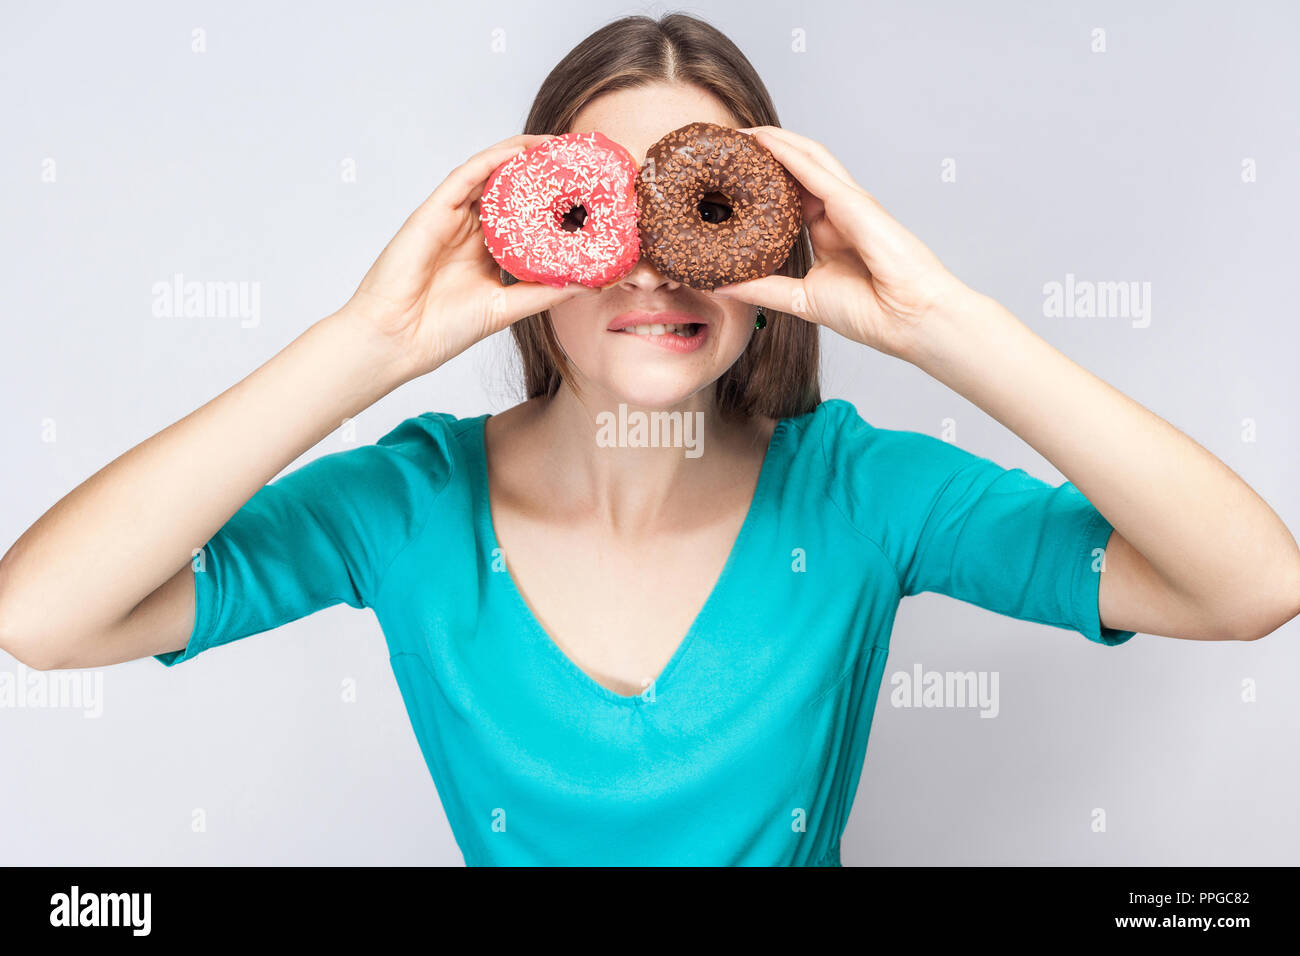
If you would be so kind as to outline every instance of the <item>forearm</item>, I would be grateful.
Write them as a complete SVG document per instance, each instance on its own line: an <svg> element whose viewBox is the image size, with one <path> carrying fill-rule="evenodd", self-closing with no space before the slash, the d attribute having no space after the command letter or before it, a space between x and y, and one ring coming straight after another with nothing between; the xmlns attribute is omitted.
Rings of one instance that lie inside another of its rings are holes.
<svg viewBox="0 0 1300 956"><path fill-rule="evenodd" d="M1063 355L991 298L973 293L919 325L907 358L1004 424L1055 465L1092 503L1174 591L1209 614L1232 615L1263 593L1294 601L1300 557L1294 537L1271 508L1224 463L1179 430Z"/></svg>
<svg viewBox="0 0 1300 956"><path fill-rule="evenodd" d="M254 372L192 413L127 451L63 497L19 538L0 562L0 624L5 642L39 643L46 652L117 623L180 568L256 491L328 433L402 383L405 378L380 337L369 333L365 324L340 313L316 323Z"/></svg>

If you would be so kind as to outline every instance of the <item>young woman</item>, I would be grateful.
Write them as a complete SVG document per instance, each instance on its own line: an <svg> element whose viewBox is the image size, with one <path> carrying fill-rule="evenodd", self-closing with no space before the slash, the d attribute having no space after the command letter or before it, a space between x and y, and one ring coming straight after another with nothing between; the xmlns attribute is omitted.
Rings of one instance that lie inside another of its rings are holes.
<svg viewBox="0 0 1300 956"><path fill-rule="evenodd" d="M457 839L468 864L835 864L861 768L896 609L902 597L929 590L1115 646L1141 633L1199 640L1255 640L1300 611L1300 549L1275 513L1209 452L1048 345L997 303L962 284L817 142L781 128L764 86L737 47L698 19L620 19L585 39L544 81L523 134L484 150L453 171L402 227L347 302L238 384L111 463L60 501L15 543L0 565L0 636L7 651L35 668L96 667L155 654L167 666L340 602L373 609L385 632L395 677ZM640 160L662 134L697 119L750 130L802 184L807 231L780 274L707 293L670 282L644 260L619 284L600 291L503 282L478 229L477 201L489 173L521 149L559 132L601 130ZM843 400L819 400L817 327L915 364L1016 432L1070 479L1057 488L921 433L875 428ZM400 423L376 444L329 455L266 483L350 416L507 326L522 351L529 400L501 414L461 419L431 412ZM672 447L604 447L600 419L621 407L699 415L703 454ZM685 352L653 325L702 323L703 345Z"/></svg>

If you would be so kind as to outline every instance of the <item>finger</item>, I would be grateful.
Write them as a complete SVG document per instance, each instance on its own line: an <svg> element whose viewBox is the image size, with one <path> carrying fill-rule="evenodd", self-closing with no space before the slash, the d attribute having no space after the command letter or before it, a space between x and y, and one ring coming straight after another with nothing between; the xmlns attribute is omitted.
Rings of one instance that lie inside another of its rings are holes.
<svg viewBox="0 0 1300 956"><path fill-rule="evenodd" d="M537 135L525 134L508 139L497 146L515 146L515 150L490 169L462 198L460 202L455 204L456 207L471 204L480 199L491 173L495 171L498 166L524 151L537 145L552 137L548 135ZM496 150L495 146L489 149Z"/></svg>
<svg viewBox="0 0 1300 956"><path fill-rule="evenodd" d="M787 142L775 138L760 130L756 135L773 154L802 184L826 203L827 207L838 206L840 216L831 211L830 216L836 226L849 237L860 250L866 250L870 237L890 234L900 228L896 222L882 206L864 190L844 182L819 163L809 154Z"/></svg>
<svg viewBox="0 0 1300 956"><path fill-rule="evenodd" d="M762 132L768 136L780 139L806 152L849 185L860 188L852 176L827 147L816 141L781 127L771 126L755 127L751 132Z"/></svg>
<svg viewBox="0 0 1300 956"><path fill-rule="evenodd" d="M825 166L864 197L868 204L885 216L890 216L878 200L856 182L846 169L823 144L780 127L765 126L753 128L753 133L772 138L779 139L801 150Z"/></svg>
<svg viewBox="0 0 1300 956"><path fill-rule="evenodd" d="M598 295L602 290L571 282L561 289L536 282L518 282L492 291L494 327L502 328L524 317L541 312L572 298Z"/></svg>
<svg viewBox="0 0 1300 956"><path fill-rule="evenodd" d="M403 237L416 236L421 255L447 242L457 226L450 213L460 211L461 205L473 203L480 198L488 178L494 170L514 156L551 137L540 135L522 134L511 137L476 154L452 172L408 217L398 235Z"/></svg>
<svg viewBox="0 0 1300 956"><path fill-rule="evenodd" d="M796 181L796 185L799 196L804 223L811 228L816 222L825 216L825 203L823 199L806 187L803 183Z"/></svg>
<svg viewBox="0 0 1300 956"><path fill-rule="evenodd" d="M799 189L800 201L804 223L811 230L825 215L825 202L800 184Z"/></svg>
<svg viewBox="0 0 1300 956"><path fill-rule="evenodd" d="M813 321L809 313L804 283L801 279L780 275L768 276L716 288L713 294L780 312L796 315Z"/></svg>
<svg viewBox="0 0 1300 956"><path fill-rule="evenodd" d="M510 159L549 137L520 135L510 138L481 151L453 170L435 190L421 207L433 210L455 208L470 200L471 194L476 188L480 189L495 170Z"/></svg>
<svg viewBox="0 0 1300 956"><path fill-rule="evenodd" d="M862 192L858 188L846 183L816 160L813 156L795 145L770 135L765 128L759 128L754 135L795 178L800 185L801 203L805 221L811 230L825 215L827 205L840 203L842 209L850 208L854 196ZM855 234L852 239L856 242L861 238ZM842 223L847 227L852 227L853 223Z"/></svg>
<svg viewBox="0 0 1300 956"><path fill-rule="evenodd" d="M811 193L824 201L851 188L848 184L806 152L785 140L775 137L765 130L761 129L754 134L757 141L771 152L800 182Z"/></svg>

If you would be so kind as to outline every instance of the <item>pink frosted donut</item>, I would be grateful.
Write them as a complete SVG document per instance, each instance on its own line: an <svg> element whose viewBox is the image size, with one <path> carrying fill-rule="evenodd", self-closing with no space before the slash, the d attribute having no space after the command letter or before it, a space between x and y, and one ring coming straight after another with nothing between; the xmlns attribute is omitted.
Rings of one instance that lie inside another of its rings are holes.
<svg viewBox="0 0 1300 956"><path fill-rule="evenodd" d="M495 170L486 183L480 202L480 217L485 243L493 258L514 278L560 287L571 281L593 287L607 286L626 276L640 259L636 181L639 168L628 151L599 132L557 135L510 159Z"/></svg>

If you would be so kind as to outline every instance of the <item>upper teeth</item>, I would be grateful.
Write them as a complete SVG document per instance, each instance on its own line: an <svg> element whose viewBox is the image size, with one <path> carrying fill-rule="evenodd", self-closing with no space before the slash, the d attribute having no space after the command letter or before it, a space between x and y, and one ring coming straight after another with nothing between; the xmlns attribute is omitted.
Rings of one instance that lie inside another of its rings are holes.
<svg viewBox="0 0 1300 956"><path fill-rule="evenodd" d="M640 335L684 334L689 332L688 324L648 324L646 325L625 326L619 331Z"/></svg>

